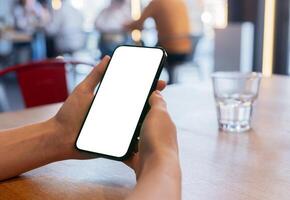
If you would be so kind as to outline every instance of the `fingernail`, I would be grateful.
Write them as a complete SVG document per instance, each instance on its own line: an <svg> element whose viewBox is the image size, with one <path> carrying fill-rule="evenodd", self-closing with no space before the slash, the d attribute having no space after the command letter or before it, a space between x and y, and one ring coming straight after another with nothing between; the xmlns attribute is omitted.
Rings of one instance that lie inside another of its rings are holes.
<svg viewBox="0 0 290 200"><path fill-rule="evenodd" d="M155 91L156 94L161 96L161 92L158 90Z"/></svg>
<svg viewBox="0 0 290 200"><path fill-rule="evenodd" d="M108 55L106 55L102 58L105 59L109 59L112 58Z"/></svg>
<svg viewBox="0 0 290 200"><path fill-rule="evenodd" d="M105 56L101 58L101 62L105 61L107 58L108 60L107 56L108 55Z"/></svg>

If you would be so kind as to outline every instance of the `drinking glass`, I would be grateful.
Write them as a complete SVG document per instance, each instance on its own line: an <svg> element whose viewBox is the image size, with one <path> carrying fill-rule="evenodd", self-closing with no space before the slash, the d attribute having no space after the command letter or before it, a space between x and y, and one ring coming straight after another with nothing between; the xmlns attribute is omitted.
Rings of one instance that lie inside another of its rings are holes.
<svg viewBox="0 0 290 200"><path fill-rule="evenodd" d="M212 78L217 111L217 116L220 130L228 132L243 132L249 130L251 127L251 121L253 109L253 103L257 98L261 79L261 75L257 73L228 72L217 72L212 74Z"/></svg>

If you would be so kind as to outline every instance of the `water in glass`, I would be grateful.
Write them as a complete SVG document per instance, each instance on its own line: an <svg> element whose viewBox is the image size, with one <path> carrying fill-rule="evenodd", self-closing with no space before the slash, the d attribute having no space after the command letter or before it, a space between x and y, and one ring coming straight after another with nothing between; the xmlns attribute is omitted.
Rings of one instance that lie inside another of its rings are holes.
<svg viewBox="0 0 290 200"><path fill-rule="evenodd" d="M235 132L241 132L250 129L250 121L252 113L252 104L255 98L255 94L249 94L251 93L247 94L236 94L228 95L224 97L220 97L216 99L217 107L217 111L219 123L220 128Z"/></svg>

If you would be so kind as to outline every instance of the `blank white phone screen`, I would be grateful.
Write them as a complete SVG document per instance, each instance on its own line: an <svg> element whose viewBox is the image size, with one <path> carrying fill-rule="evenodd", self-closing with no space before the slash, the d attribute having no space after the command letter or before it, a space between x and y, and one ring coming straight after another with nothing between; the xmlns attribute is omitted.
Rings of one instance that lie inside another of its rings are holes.
<svg viewBox="0 0 290 200"><path fill-rule="evenodd" d="M95 98L81 131L76 145L80 149L112 156L117 157L121 157L125 155L128 150L129 146L134 134L138 121L140 117L148 95L163 56L163 50L152 48L130 47L123 46L116 49Z"/></svg>

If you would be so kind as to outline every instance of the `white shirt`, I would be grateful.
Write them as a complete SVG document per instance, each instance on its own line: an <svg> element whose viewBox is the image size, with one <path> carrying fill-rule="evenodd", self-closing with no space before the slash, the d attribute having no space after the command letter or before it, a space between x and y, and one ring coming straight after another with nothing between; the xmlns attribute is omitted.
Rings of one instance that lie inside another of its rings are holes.
<svg viewBox="0 0 290 200"><path fill-rule="evenodd" d="M82 30L83 30L83 26L84 18L81 12L73 7L70 2L71 1L63 1L63 3L61 8L62 9L54 11L52 20L50 24L46 29L47 33L55 37L56 47L59 52L75 51L83 47L84 43L85 37Z"/></svg>
<svg viewBox="0 0 290 200"><path fill-rule="evenodd" d="M42 25L43 25L44 21L43 17L42 16L42 12L44 12L43 8L40 3L36 2L30 7L25 7L20 5L16 5L14 9L15 24L16 28L27 33L32 34L36 31L36 29Z"/></svg>
<svg viewBox="0 0 290 200"><path fill-rule="evenodd" d="M119 32L123 31L123 27L126 22L131 21L131 17L130 2L126 0L123 4L117 3L112 2L108 7L101 11L96 20L96 29L101 32Z"/></svg>

